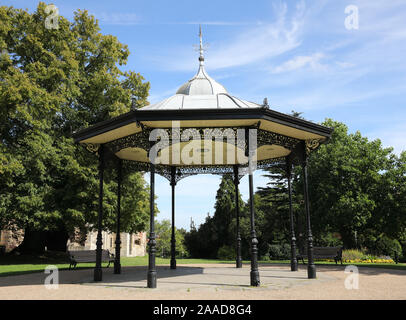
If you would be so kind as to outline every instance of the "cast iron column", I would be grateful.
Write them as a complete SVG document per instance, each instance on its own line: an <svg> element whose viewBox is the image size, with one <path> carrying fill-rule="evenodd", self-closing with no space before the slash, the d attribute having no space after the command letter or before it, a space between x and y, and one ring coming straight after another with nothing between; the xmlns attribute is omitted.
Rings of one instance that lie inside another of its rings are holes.
<svg viewBox="0 0 406 320"><path fill-rule="evenodd" d="M242 268L241 247L240 223L239 216L239 191L238 186L239 184L238 167L236 164L234 167L234 174L235 194L235 198L236 204L235 202L236 210L236 225L237 231L236 256L236 268Z"/></svg>
<svg viewBox="0 0 406 320"><path fill-rule="evenodd" d="M121 246L120 230L121 208L121 194L122 172L122 161L123 160L119 159L117 169L118 173L117 182L118 183L117 188L117 226L116 235L115 246L116 244L115 251L114 272L116 274L121 274L120 252Z"/></svg>
<svg viewBox="0 0 406 320"><path fill-rule="evenodd" d="M156 288L157 284L156 276L157 277L155 262L156 248L156 244L154 226L154 198L155 192L154 194L155 172L155 166L152 160L151 162L150 169L150 231L149 244L148 242L149 248L149 260L147 280L147 284L148 288Z"/></svg>
<svg viewBox="0 0 406 320"><path fill-rule="evenodd" d="M170 183L172 190L172 225L171 246L171 253L170 268L172 269L176 269L176 248L175 227L175 190L176 182L175 178L176 172L176 167L171 167L171 183Z"/></svg>
<svg viewBox="0 0 406 320"><path fill-rule="evenodd" d="M250 210L251 237L251 270L250 274L251 286L260 286L260 281L258 267L258 249L257 247L258 241L256 237L255 224L255 215L254 202L253 195L254 197L253 182L253 170L252 157L255 150L251 150L252 147L250 141L251 139L250 134L251 132L249 128L246 132L247 132L246 137L248 137L247 142L248 159L249 181L249 190L250 196L249 200Z"/></svg>
<svg viewBox="0 0 406 320"><path fill-rule="evenodd" d="M94 271L94 281L102 281L102 270L101 266L102 254L102 226L103 204L103 182L104 160L104 146L100 145L98 152L99 152L99 199L98 222L98 229L96 245L96 263Z"/></svg>
<svg viewBox="0 0 406 320"><path fill-rule="evenodd" d="M296 252L296 241L294 227L294 221L292 203L292 199L291 178L291 173L292 165L289 157L287 157L286 160L286 166L287 164L286 170L288 183L289 205L290 220L291 228L291 271L297 271L298 269L297 259Z"/></svg>
<svg viewBox="0 0 406 320"><path fill-rule="evenodd" d="M312 279L316 278L316 268L314 264L313 251L313 241L311 228L310 217L309 201L308 192L308 186L307 165L308 159L306 151L306 147L305 142L303 142L302 155L302 171L303 177L304 195L305 209L306 213L307 231L307 245L308 267L308 279Z"/></svg>

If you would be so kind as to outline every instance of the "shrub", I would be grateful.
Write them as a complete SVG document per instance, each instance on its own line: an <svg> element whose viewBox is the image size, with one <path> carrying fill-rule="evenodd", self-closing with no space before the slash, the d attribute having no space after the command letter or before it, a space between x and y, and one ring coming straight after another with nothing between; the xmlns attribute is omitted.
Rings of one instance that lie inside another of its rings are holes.
<svg viewBox="0 0 406 320"><path fill-rule="evenodd" d="M343 250L343 261L349 263L394 263L394 261L388 256L377 256L369 254L366 254L365 251L360 250L356 249L349 249L347 250Z"/></svg>
<svg viewBox="0 0 406 320"><path fill-rule="evenodd" d="M388 238L387 236L383 236L378 238L375 244L375 246L376 254L389 256L393 258L396 256L394 255L400 256L402 253L402 248L398 240Z"/></svg>
<svg viewBox="0 0 406 320"><path fill-rule="evenodd" d="M406 242L402 242L401 244L402 250L402 252L399 258L399 262L404 263L406 263Z"/></svg>
<svg viewBox="0 0 406 320"><path fill-rule="evenodd" d="M347 250L343 250L342 255L342 257L344 261L351 260L362 260L367 258L366 254L362 251L357 249L349 249Z"/></svg>
<svg viewBox="0 0 406 320"><path fill-rule="evenodd" d="M285 243L283 244L270 244L268 248L268 252L270 259L279 259L283 260L290 259L290 254L291 248L289 244Z"/></svg>
<svg viewBox="0 0 406 320"><path fill-rule="evenodd" d="M217 256L218 259L223 260L233 260L237 257L236 256L235 248L230 246L224 245L218 249Z"/></svg>

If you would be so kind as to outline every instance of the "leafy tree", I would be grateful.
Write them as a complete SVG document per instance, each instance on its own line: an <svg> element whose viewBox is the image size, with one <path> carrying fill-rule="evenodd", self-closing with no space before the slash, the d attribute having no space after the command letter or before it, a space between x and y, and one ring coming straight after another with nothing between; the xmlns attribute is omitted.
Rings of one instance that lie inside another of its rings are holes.
<svg viewBox="0 0 406 320"><path fill-rule="evenodd" d="M34 13L5 6L0 7L0 103L2 107L0 111L0 228L13 226L26 229L26 240L31 232L58 231L65 235L77 228L85 230L93 227L97 220L97 200L98 180L97 159L80 146L74 144L71 134L76 130L129 111L131 106L136 107L147 104L149 85L141 75L132 71L124 72L118 67L126 64L129 53L127 46L119 42L115 36L101 34L97 20L85 11L77 10L72 23L60 15L58 19L58 29L46 29L45 24L45 3L40 3ZM136 231L145 228L147 188L141 174L129 173L124 182L124 194L133 196L124 200L123 218L129 231ZM116 208L115 181L115 169L108 168L105 175L104 229L113 227Z"/></svg>
<svg viewBox="0 0 406 320"><path fill-rule="evenodd" d="M377 206L376 211L369 224L370 229L375 227L373 226L380 226L380 231L388 236L402 241L406 241L406 151L404 151L398 156L392 154L390 158L390 164L387 169L382 172L381 179L375 195L377 202Z"/></svg>
<svg viewBox="0 0 406 320"><path fill-rule="evenodd" d="M338 231L346 248L360 246L361 236L365 236L368 232L368 224L375 215L377 211L379 187L382 181L383 172L389 168L392 149L382 147L380 140L369 141L358 132L348 135L348 127L341 123L328 119L322 124L334 129L330 142L321 146L318 150L311 155L309 163L309 193L313 227L316 236L324 233ZM295 185L299 191L302 187L301 180ZM375 225L375 229L381 228Z"/></svg>
<svg viewBox="0 0 406 320"><path fill-rule="evenodd" d="M288 193L286 181L286 175L285 168L283 165L269 168L264 176L265 177L269 178L270 182L268 182L266 187L259 187L257 193L258 199L256 209L257 212L264 211L264 224L258 226L258 229L261 229L264 235L263 242L272 243L289 242L290 234L290 223Z"/></svg>
<svg viewBox="0 0 406 320"><path fill-rule="evenodd" d="M185 246L191 258L209 258L213 259L216 258L217 252L217 241L218 237L214 223L213 217L208 214L206 218L205 222L199 225L198 229L194 228L191 228L190 231L185 234Z"/></svg>
<svg viewBox="0 0 406 320"><path fill-rule="evenodd" d="M171 222L167 219L163 219L165 220L155 222L155 227L157 242L157 253L163 257L167 257L170 256L171 250L171 243L172 233ZM177 229L175 226L176 253L178 255L187 256L187 252L184 243L184 239L185 229Z"/></svg>
<svg viewBox="0 0 406 320"><path fill-rule="evenodd" d="M222 247L235 248L236 242L236 227L235 204L235 188L233 179L231 175L223 175L219 187L216 194L216 201L214 206L215 210L213 217L208 215L204 223L200 225L198 229L191 229L185 236L185 244L188 249L189 254L193 257L198 258L217 258L218 250ZM240 219L241 230L246 234L244 226L245 205L239 193ZM248 240L243 239L243 242L248 242Z"/></svg>
<svg viewBox="0 0 406 320"><path fill-rule="evenodd" d="M377 254L390 251L387 244L393 244L393 251L399 252L397 241L406 241L405 189L406 175L406 151L398 157L392 153L392 148L383 148L379 140L370 141L359 133L349 134L346 126L342 123L328 119L322 124L335 129L329 142L320 146L309 158L309 194L311 210L311 220L315 246L336 245L344 243L345 247L365 247ZM264 216L263 224L257 223L263 237L261 241L268 244L288 242L290 238L288 198L284 168L274 167L268 170L269 184L264 188L260 188L257 193L256 212L259 217ZM296 225L295 232L299 247L306 244L306 221L304 212L302 171L300 165L293 169L293 206Z"/></svg>
<svg viewBox="0 0 406 320"><path fill-rule="evenodd" d="M270 180L265 187L259 187L256 193L256 199L255 206L257 221L256 228L261 236L259 240L259 248L260 255L266 254L268 249L277 248L280 252L291 241L289 199L287 182L286 165L283 163L268 168L264 176ZM304 223L301 206L303 201L301 190L292 189L292 201L295 225L298 226L295 232L299 247L304 245ZM292 182L298 181L300 174L300 170L292 170ZM297 112L292 109L291 115L295 117L303 119L302 112Z"/></svg>

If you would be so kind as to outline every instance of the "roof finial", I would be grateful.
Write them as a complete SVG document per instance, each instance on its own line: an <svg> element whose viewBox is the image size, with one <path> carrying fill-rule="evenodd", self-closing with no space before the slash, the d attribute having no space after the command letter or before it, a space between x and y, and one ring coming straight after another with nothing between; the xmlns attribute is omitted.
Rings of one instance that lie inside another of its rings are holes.
<svg viewBox="0 0 406 320"><path fill-rule="evenodd" d="M200 52L199 59L200 65L203 66L204 64L204 59L203 52L205 49L203 48L202 35L201 25L199 25L199 37L200 41L199 48L199 54Z"/></svg>

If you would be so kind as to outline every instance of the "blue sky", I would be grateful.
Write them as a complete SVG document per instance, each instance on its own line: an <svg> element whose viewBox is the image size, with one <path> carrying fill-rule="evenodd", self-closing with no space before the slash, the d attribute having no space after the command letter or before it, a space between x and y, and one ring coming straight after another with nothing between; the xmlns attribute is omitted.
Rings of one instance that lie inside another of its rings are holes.
<svg viewBox="0 0 406 320"><path fill-rule="evenodd" d="M198 43L198 25L202 24L204 42L210 44L205 56L206 71L233 95L252 101L261 103L266 96L271 108L288 114L292 110L302 112L306 119L319 123L327 117L346 123L351 133L358 130L370 139L380 138L384 146L394 146L396 154L406 149L406 58L406 1L393 0L389 1L368 0L332 1L317 0L309 1L164 1L106 1L73 0L69 1L53 1L61 14L71 20L76 9L86 9L98 19L103 33L116 35L120 41L128 45L131 53L126 69L138 71L151 83L150 102L154 103L174 94L177 88L195 74L198 64L198 54L192 46ZM208 212L212 215L216 191L220 182L219 177L208 175L185 178L177 185L177 226L189 229L191 216L197 225L203 222ZM170 186L164 178L157 177L159 220L170 217ZM351 4L357 7L359 20L358 29L347 29L344 22L350 13L345 13L345 8ZM38 1L3 1L1 5L11 5L33 11ZM267 184L260 171L254 175L255 186L262 186ZM247 178L243 178L240 187L245 200L248 196Z"/></svg>

